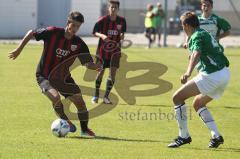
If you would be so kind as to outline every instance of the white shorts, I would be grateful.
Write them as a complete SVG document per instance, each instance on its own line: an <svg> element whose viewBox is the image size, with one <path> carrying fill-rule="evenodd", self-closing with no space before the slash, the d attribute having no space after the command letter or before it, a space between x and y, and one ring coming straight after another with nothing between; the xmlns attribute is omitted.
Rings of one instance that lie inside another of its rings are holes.
<svg viewBox="0 0 240 159"><path fill-rule="evenodd" d="M230 72L228 68L226 67L221 70L210 74L199 73L196 77L193 78L193 80L196 84L201 94L206 95L214 99L217 99L221 97L224 92L224 91L230 80Z"/></svg>

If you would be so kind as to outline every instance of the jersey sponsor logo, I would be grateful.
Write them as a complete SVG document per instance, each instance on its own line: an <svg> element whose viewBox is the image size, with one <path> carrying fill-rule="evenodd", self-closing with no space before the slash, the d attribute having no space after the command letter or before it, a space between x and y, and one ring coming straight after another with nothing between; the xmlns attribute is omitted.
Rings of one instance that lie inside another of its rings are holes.
<svg viewBox="0 0 240 159"><path fill-rule="evenodd" d="M118 35L118 31L116 30L108 30L108 35L114 36Z"/></svg>
<svg viewBox="0 0 240 159"><path fill-rule="evenodd" d="M55 55L59 58L65 57L69 55L70 53L71 52L67 50L63 50L59 48L56 50L57 55Z"/></svg>
<svg viewBox="0 0 240 159"><path fill-rule="evenodd" d="M71 45L71 51L76 51L77 49L77 45Z"/></svg>

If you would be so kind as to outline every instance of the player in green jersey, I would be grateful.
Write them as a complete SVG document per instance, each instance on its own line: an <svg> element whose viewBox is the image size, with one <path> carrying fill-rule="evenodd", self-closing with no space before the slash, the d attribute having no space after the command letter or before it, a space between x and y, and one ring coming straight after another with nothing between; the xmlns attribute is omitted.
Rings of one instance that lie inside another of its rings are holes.
<svg viewBox="0 0 240 159"><path fill-rule="evenodd" d="M209 144L209 148L216 148L224 142L222 135L219 132L213 118L208 109L206 105L214 99L219 98L223 93L230 79L230 73L228 68L229 64L228 60L223 53L224 49L208 32L200 28L200 24L198 18L194 13L190 12L186 12L180 17L184 32L188 35L189 39L189 49L190 53L189 60L189 64L186 72L181 78L181 83L184 85L176 91L173 96L173 101L175 105L175 113L179 128L179 136L172 142L167 146L173 148L192 142L190 135L188 131L187 122L187 112L186 108L185 101L191 97L195 97L193 102L193 106L196 111L204 123L209 129L211 132L212 137ZM192 79L188 81L188 80L196 66L199 73Z"/></svg>
<svg viewBox="0 0 240 159"><path fill-rule="evenodd" d="M207 31L218 41L223 38L229 35L230 35L230 33L231 25L224 19L212 13L213 5L213 0L201 0L201 4L202 14L199 16L198 17L200 24L200 28L201 28Z"/></svg>
<svg viewBox="0 0 240 159"><path fill-rule="evenodd" d="M162 25L162 21L165 16L165 14L162 8L162 7L161 3L157 3L157 8L156 6L153 10L154 16L155 14L154 19L154 27L156 31L156 35L158 36L158 47L161 47L161 41Z"/></svg>
<svg viewBox="0 0 240 159"><path fill-rule="evenodd" d="M202 14L198 16L198 17L200 24L200 28L201 28L207 31L218 41L223 38L230 35L231 26L228 21L227 22L224 18L217 16L218 15L212 13L213 5L213 0L201 0L201 4ZM188 47L188 43L187 41L184 45L184 49ZM190 38L185 39L188 41L189 39Z"/></svg>

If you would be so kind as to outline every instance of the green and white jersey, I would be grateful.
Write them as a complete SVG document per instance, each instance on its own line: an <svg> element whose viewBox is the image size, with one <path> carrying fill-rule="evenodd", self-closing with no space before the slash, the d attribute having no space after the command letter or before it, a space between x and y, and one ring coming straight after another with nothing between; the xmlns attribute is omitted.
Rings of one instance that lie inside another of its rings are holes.
<svg viewBox="0 0 240 159"><path fill-rule="evenodd" d="M153 24L155 24L155 28L161 27L162 26L162 22L163 18L160 12L159 11L159 10L156 6L153 10L154 15L155 13L154 21L155 19L155 23Z"/></svg>
<svg viewBox="0 0 240 159"><path fill-rule="evenodd" d="M207 31L216 39L217 39L217 37L220 33L221 29L222 30L225 32L231 29L231 25L224 19L214 14L213 14L208 18L204 18L203 15L198 16L198 17L200 24L200 28L201 28Z"/></svg>
<svg viewBox="0 0 240 159"><path fill-rule="evenodd" d="M226 58L224 54L224 50L222 46L220 45L218 41L217 41L206 31L204 29L198 28L192 35L190 38L189 43L189 47L190 53L192 53L196 51L200 52L200 58L198 63L196 67L199 72L202 72L208 74L218 71L224 68L229 66L229 62L227 58Z"/></svg>

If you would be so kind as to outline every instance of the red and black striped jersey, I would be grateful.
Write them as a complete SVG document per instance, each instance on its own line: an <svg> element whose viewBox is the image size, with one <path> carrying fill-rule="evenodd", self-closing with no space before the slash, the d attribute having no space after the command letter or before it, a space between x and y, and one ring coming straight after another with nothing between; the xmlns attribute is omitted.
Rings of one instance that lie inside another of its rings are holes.
<svg viewBox="0 0 240 159"><path fill-rule="evenodd" d="M44 47L43 51L37 70L37 75L41 75L47 79L49 75L53 69L60 65L64 65L64 66L68 72L63 72L65 73L69 73L69 67L72 65L76 58L79 58L80 61L83 65L89 62L92 62L93 60L90 54L88 47L85 43L81 38L77 36L74 36L70 39L66 39L64 36L65 32L65 28L49 27L47 28L43 28L34 30L33 33L34 36L37 41L42 40L44 41ZM60 75L63 76L64 78L64 75Z"/></svg>
<svg viewBox="0 0 240 159"><path fill-rule="evenodd" d="M114 21L111 20L109 15L99 18L101 19L95 24L93 31L93 35L94 34L97 32L106 35L108 38L109 39L120 45L116 45L119 47L120 47L121 36L121 34L126 32L127 28L127 26L125 18L120 16L117 16L116 20ZM108 59L112 57L110 56L114 53L116 53L116 51L120 53L122 49L118 48L120 49L115 50L111 48L109 51L106 47L104 47L105 44L103 40L99 38L99 42L97 52L97 56L98 56L103 59ZM113 51L111 50L114 50L114 52Z"/></svg>

